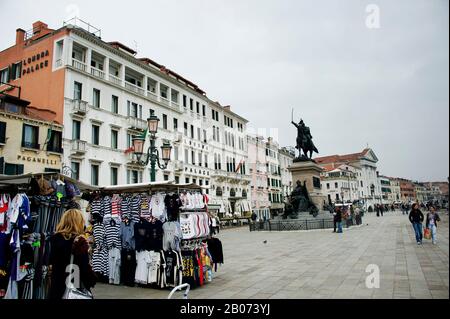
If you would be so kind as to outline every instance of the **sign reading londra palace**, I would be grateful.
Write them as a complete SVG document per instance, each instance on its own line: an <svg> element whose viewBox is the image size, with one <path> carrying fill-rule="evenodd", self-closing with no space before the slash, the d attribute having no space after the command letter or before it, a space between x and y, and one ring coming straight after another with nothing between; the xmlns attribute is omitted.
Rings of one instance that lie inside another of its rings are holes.
<svg viewBox="0 0 450 319"><path fill-rule="evenodd" d="M31 162L39 163L49 165L58 165L58 162L59 161L46 158L34 156L27 156L19 154L18 153L17 159L20 160L24 161Z"/></svg>

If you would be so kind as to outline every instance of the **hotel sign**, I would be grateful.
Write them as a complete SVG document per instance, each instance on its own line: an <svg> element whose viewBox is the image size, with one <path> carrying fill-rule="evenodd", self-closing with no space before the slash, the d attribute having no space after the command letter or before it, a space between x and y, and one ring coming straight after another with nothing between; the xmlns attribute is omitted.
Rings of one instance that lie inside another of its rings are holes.
<svg viewBox="0 0 450 319"><path fill-rule="evenodd" d="M29 74L44 68L48 67L49 63L47 58L49 55L49 50L46 50L29 57L25 59L23 59L22 65L22 75Z"/></svg>
<svg viewBox="0 0 450 319"><path fill-rule="evenodd" d="M38 163L49 165L58 165L58 161L56 160L34 156L27 156L19 154L18 153L17 159L22 161Z"/></svg>

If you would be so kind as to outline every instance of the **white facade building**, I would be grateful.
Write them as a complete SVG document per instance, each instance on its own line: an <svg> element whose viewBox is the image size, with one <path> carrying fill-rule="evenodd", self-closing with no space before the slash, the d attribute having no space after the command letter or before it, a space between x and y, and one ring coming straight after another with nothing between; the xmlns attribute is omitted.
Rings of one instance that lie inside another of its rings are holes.
<svg viewBox="0 0 450 319"><path fill-rule="evenodd" d="M146 121L152 109L160 120L156 144L158 149L165 140L173 146L171 160L166 170L157 169L156 180L172 180L178 183L194 183L206 187L211 198L210 204L224 214L247 214L251 211L250 202L250 176L247 169L247 144L245 132L248 121L231 111L230 107L211 101L197 85L147 58L136 58L136 52L117 42L106 43L83 29L68 27L70 32L55 41L54 72L65 67L64 94L65 103L64 114L64 164L71 168L74 177L84 182L99 186L145 182L150 181L150 167L139 165L132 151L132 138L145 134L147 125ZM147 137L144 151L150 145Z"/></svg>
<svg viewBox="0 0 450 319"><path fill-rule="evenodd" d="M323 167L328 169L337 167L340 165L344 164L353 166L359 170L357 177L358 185L359 198L361 202L367 209L371 206L373 208L375 204L380 203L382 199L381 188L378 178L377 165L378 159L372 149L366 147L362 152L343 155L335 155L315 158L316 162Z"/></svg>
<svg viewBox="0 0 450 319"><path fill-rule="evenodd" d="M339 167L326 169L325 168L321 175L321 184L322 194L325 196L328 203L351 203L359 199L358 177L360 173L360 169L357 168L350 165L340 165Z"/></svg>

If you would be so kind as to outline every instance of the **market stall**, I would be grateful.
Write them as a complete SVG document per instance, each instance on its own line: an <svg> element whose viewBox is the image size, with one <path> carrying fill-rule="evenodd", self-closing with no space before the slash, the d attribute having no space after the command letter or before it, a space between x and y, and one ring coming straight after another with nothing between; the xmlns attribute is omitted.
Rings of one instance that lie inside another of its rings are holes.
<svg viewBox="0 0 450 319"><path fill-rule="evenodd" d="M91 262L99 280L110 284L161 288L174 287L182 283L189 283L192 288L203 285L212 280L214 270L217 271L217 265L223 263L222 243L211 235L211 216L207 210L208 196L202 194L202 188L193 184L176 184L169 182L98 187L87 185L57 173L43 173L14 176L0 176L0 298L15 299L44 299L48 298L50 240L63 213L68 209L86 207L85 212L88 217L92 248ZM80 205L80 200L86 201L88 205Z"/></svg>

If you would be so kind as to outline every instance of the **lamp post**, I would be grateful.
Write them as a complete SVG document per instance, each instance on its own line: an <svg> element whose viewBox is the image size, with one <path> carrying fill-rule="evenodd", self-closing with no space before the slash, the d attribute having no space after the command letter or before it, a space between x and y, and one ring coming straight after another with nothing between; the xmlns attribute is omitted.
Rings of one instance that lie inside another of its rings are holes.
<svg viewBox="0 0 450 319"><path fill-rule="evenodd" d="M150 117L147 119L148 131L150 139L150 145L147 150L147 153L145 159L143 157L143 152L145 141L145 137L137 137L133 138L133 143L134 153L136 156L137 162L141 165L146 167L150 161L151 167L151 182L154 182L156 179L156 164L161 169L166 169L169 161L170 161L171 151L172 147L168 141L164 141L161 149L163 164L160 163L159 151L156 146L156 135L158 128L159 118L154 115L154 111L151 109Z"/></svg>

